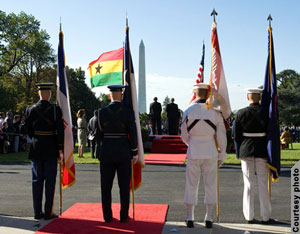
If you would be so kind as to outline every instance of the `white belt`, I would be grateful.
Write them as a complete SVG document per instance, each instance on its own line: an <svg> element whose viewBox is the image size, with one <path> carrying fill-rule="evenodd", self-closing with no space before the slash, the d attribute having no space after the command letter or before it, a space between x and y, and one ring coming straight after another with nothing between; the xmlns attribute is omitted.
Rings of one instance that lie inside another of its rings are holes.
<svg viewBox="0 0 300 234"><path fill-rule="evenodd" d="M244 131L243 136L248 137L262 137L266 136L266 133L245 133Z"/></svg>
<svg viewBox="0 0 300 234"><path fill-rule="evenodd" d="M202 140L211 140L215 137L214 136L208 135L201 135L203 136L199 135L197 136L191 136L191 139Z"/></svg>

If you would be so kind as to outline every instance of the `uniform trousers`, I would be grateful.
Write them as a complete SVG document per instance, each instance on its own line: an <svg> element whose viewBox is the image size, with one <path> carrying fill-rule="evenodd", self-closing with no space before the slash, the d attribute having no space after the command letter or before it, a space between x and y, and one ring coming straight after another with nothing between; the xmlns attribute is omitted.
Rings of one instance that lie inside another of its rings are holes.
<svg viewBox="0 0 300 234"><path fill-rule="evenodd" d="M32 186L33 202L34 214L39 215L42 211L42 207L43 189L45 183L45 205L44 207L45 215L48 216L52 214L55 189L56 178L57 172L57 158L50 158L52 159L40 160L36 160L32 161Z"/></svg>
<svg viewBox="0 0 300 234"><path fill-rule="evenodd" d="M120 212L120 219L126 219L128 216L129 205L130 199L130 190L131 168L131 162L130 160L120 163L100 162L101 187L102 206L103 214L105 220L109 220L113 217L111 208L112 198L111 192L116 171L117 173L119 189L121 207Z"/></svg>
<svg viewBox="0 0 300 234"><path fill-rule="evenodd" d="M168 118L168 131L169 135L178 135L178 131L177 124L178 121L176 117L174 119L174 117L172 118Z"/></svg>
<svg viewBox="0 0 300 234"><path fill-rule="evenodd" d="M268 189L268 180L269 170L267 164L267 160L262 158L249 157L251 158L242 158L241 163L243 175L244 184L243 203L243 213L246 220L253 220L254 216L254 200L255 178L255 174L256 174L259 192L260 210L261 217L263 221L268 221L270 217L272 209L271 208L271 203L269 198Z"/></svg>
<svg viewBox="0 0 300 234"><path fill-rule="evenodd" d="M186 175L186 183L184 199L184 203L187 205L197 205L198 201L198 191L200 179L201 171L202 173L205 193L204 204L216 204L217 198L217 158L207 159L191 159L187 158Z"/></svg>
<svg viewBox="0 0 300 234"><path fill-rule="evenodd" d="M161 117L157 117L159 118L151 118L152 128L153 135L157 134L160 135L162 134L161 125Z"/></svg>

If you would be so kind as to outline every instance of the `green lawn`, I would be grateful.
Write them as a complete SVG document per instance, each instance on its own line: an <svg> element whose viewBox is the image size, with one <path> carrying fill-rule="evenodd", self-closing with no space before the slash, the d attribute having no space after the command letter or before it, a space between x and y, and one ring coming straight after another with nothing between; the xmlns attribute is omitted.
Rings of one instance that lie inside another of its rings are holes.
<svg viewBox="0 0 300 234"><path fill-rule="evenodd" d="M293 145L293 149L287 149L281 150L281 165L293 165L299 161L300 159L300 143L294 143ZM18 153L0 154L0 163L26 163L30 162L27 157L28 152L20 152ZM85 148L84 158L78 158L78 156L77 145L74 150L74 157L75 163L89 164L90 163L99 163L98 159L92 159L90 156L90 151L88 147ZM226 158L225 164L240 164L240 160L237 160L235 154L227 154L227 160Z"/></svg>

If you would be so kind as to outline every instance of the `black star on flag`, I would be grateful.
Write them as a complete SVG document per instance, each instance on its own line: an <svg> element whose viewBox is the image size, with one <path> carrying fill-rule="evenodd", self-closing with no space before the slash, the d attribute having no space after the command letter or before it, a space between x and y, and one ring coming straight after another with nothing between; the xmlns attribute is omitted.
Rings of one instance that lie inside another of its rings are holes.
<svg viewBox="0 0 300 234"><path fill-rule="evenodd" d="M102 67L101 65L100 67L100 62L96 68L95 66L96 71L96 75L98 72L100 75L100 70Z"/></svg>

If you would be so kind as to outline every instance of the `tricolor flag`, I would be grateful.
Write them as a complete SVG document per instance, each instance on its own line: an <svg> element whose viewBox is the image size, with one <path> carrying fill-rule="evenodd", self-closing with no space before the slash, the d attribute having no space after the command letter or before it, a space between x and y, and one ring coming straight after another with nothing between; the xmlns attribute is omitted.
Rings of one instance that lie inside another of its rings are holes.
<svg viewBox="0 0 300 234"><path fill-rule="evenodd" d="M65 70L65 62L63 42L63 34L61 30L59 32L58 59L57 74L57 101L62 111L64 122L64 148L63 152L64 156L63 161L63 172L62 187L64 188L72 186L75 182L75 167L73 155L74 147L72 126L72 122L70 109L69 94L68 87L68 83Z"/></svg>
<svg viewBox="0 0 300 234"><path fill-rule="evenodd" d="M90 75L91 81L91 87L93 88L95 87L116 84L122 84L123 66L124 49L123 47L119 49L101 54L99 58L89 64Z"/></svg>
<svg viewBox="0 0 300 234"><path fill-rule="evenodd" d="M221 111L224 118L225 119L229 118L231 114L231 108L228 93L226 81L222 62L217 32L217 26L216 22L213 22L212 27L211 42L212 46L211 57L211 69L210 82L209 82L211 89L209 93L209 97L208 108L213 108Z"/></svg>
<svg viewBox="0 0 300 234"><path fill-rule="evenodd" d="M126 23L126 32L125 45L124 68L124 79L123 83L126 87L124 93L123 104L133 109L134 112L137 131L138 147L138 162L133 165L133 169L134 179L133 181L134 185L133 187L135 191L141 184L142 182L142 167L144 167L144 155L143 144L142 140L140 123L138 107L136 85L132 60L130 49L129 40L129 28ZM131 186L132 189L132 183Z"/></svg>
<svg viewBox="0 0 300 234"><path fill-rule="evenodd" d="M203 41L202 56L202 58L200 63L199 70L197 76L195 84L202 83L204 82L204 62L205 50L205 46ZM194 92L193 95L190 101L190 105L196 98L196 96Z"/></svg>
<svg viewBox="0 0 300 234"><path fill-rule="evenodd" d="M264 85L261 105L266 107L269 111L269 117L267 133L267 138L268 142L267 146L268 152L268 166L272 173L272 181L278 181L280 170L280 137L279 126L278 109L278 105L277 86L275 66L275 60L273 40L272 33L272 29L270 25L268 28L268 54Z"/></svg>

